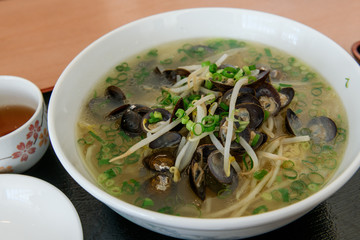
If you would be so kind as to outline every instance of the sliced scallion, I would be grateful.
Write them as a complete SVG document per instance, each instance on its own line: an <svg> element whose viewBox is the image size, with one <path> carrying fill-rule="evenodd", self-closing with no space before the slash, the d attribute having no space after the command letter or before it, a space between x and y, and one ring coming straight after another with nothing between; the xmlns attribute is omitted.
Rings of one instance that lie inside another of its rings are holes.
<svg viewBox="0 0 360 240"><path fill-rule="evenodd" d="M264 205L262 205L258 207L253 210L252 214L256 214L263 213L268 211L268 208Z"/></svg>
<svg viewBox="0 0 360 240"><path fill-rule="evenodd" d="M214 73L216 73L217 69L217 65L214 63L212 64L210 64L209 67L209 72Z"/></svg>
<svg viewBox="0 0 360 240"><path fill-rule="evenodd" d="M213 81L220 81L218 82L222 81L222 75L219 73L213 73L212 76Z"/></svg>
<svg viewBox="0 0 360 240"><path fill-rule="evenodd" d="M260 169L262 170L259 170L255 172L254 171L253 177L258 180L260 180L269 172L265 169Z"/></svg>

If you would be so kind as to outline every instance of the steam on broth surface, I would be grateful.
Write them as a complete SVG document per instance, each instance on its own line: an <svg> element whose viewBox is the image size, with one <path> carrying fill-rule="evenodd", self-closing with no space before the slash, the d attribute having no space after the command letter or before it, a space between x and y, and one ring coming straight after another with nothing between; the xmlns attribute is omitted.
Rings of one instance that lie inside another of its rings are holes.
<svg viewBox="0 0 360 240"><path fill-rule="evenodd" d="M314 70L299 60L279 50L255 43L226 39L199 39L171 43L151 49L121 63L109 72L98 84L85 102L78 124L78 145L88 169L102 188L109 193L123 200L141 207L168 214L195 217L234 217L256 214L284 207L307 197L325 185L341 161L346 145L347 119L341 102L334 89Z"/></svg>

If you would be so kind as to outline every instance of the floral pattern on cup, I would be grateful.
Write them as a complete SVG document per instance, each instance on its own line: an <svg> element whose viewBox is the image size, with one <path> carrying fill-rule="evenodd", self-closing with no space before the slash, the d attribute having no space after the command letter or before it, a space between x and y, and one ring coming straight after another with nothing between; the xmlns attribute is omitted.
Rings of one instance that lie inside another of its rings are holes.
<svg viewBox="0 0 360 240"><path fill-rule="evenodd" d="M49 135L46 127L45 129L44 127L43 132L41 132L39 138L40 142L39 143L39 147L41 147L43 145L47 145L47 144L49 140Z"/></svg>
<svg viewBox="0 0 360 240"><path fill-rule="evenodd" d="M20 142L16 146L16 151L9 156L0 159L0 160L11 159L20 159L21 162L26 162L31 154L35 154L36 150L39 148L47 146L49 141L49 136L47 128L46 119L46 105L44 104L42 109L41 118L41 123L38 119L32 124L28 127L28 131L26 135L26 139ZM0 167L0 173L9 173L14 171L13 166L10 165L5 167ZM45 121L45 126L43 126ZM38 140L38 144L36 144L37 142Z"/></svg>
<svg viewBox="0 0 360 240"><path fill-rule="evenodd" d="M0 167L0 173L9 173L13 172L13 170L12 166L8 166L6 167Z"/></svg>
<svg viewBox="0 0 360 240"><path fill-rule="evenodd" d="M41 125L43 124L39 125L39 121L37 119L35 123L30 125L29 129L29 133L26 136L27 139L31 138L33 136L35 140L35 143L38 137L38 133L41 132Z"/></svg>
<svg viewBox="0 0 360 240"><path fill-rule="evenodd" d="M21 157L21 161L27 161L29 155L35 153L36 149L36 147L33 147L33 141L29 141L25 144L24 142L20 142L17 146L18 151L12 154L12 157L13 159Z"/></svg>

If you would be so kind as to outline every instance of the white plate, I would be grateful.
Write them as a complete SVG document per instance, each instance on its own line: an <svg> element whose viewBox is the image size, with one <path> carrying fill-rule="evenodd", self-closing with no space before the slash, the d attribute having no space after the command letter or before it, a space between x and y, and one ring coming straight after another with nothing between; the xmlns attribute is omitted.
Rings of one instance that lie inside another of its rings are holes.
<svg viewBox="0 0 360 240"><path fill-rule="evenodd" d="M63 239L72 240L83 239L82 226L76 210L69 199L58 189L52 185L42 180L28 176L16 174L0 174L0 238L4 239L21 240L19 239L36 240L48 239L57 240Z"/></svg>

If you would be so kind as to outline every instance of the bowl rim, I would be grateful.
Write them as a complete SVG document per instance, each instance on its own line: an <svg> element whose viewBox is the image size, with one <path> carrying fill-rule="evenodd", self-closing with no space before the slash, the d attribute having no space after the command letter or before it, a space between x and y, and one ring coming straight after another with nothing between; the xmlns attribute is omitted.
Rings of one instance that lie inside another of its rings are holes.
<svg viewBox="0 0 360 240"><path fill-rule="evenodd" d="M56 136L56 132L52 117L54 113L54 98L50 98L49 111L48 115L49 119L49 134L55 151L63 166L76 181L82 187L97 199L109 206L115 206L122 209L119 212L126 211L126 215L129 215L149 221L179 228L198 230L202 230L211 231L237 229L257 226L266 224L300 214L304 215L341 188L355 173L360 166L360 151L356 156L349 167L348 167L328 185L305 199L298 202L282 208L257 215L228 218L196 218L168 215L141 208L123 201L107 193L94 184L89 182L64 156L63 151L58 143ZM194 8L182 9L159 13L139 19L121 26L105 34L90 44L77 55L64 70L54 87L53 95L56 96L57 90L61 85L67 73L86 52L90 51L96 44L113 35L114 33L141 23L147 21L173 14L197 11L204 11L217 9L221 9L227 11L252 14L259 14L279 19L309 30L318 35L333 43L337 50L344 52L344 58L352 59L350 55L334 41L316 30L308 26L294 20L281 16L265 12L240 8L217 7ZM225 226L218 223L226 222Z"/></svg>

